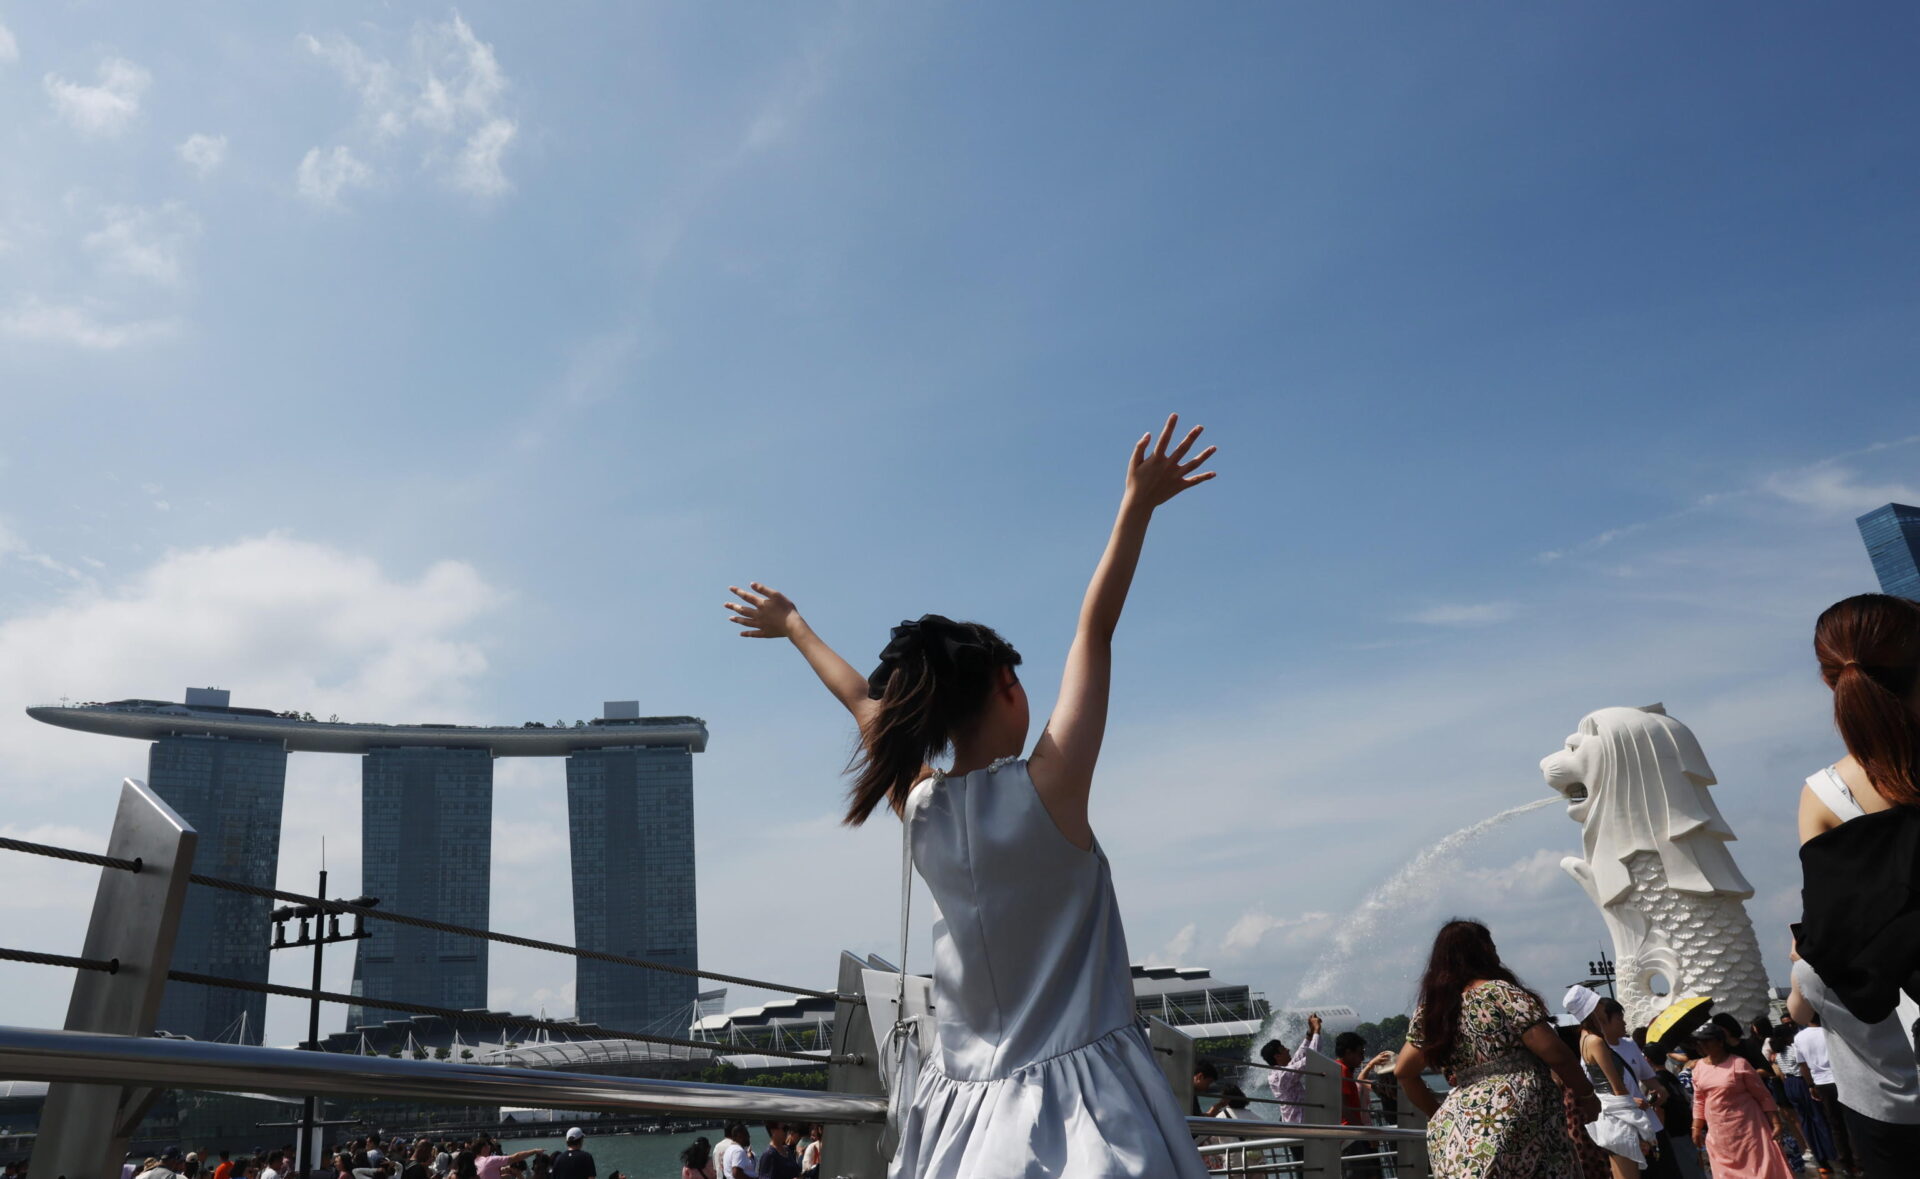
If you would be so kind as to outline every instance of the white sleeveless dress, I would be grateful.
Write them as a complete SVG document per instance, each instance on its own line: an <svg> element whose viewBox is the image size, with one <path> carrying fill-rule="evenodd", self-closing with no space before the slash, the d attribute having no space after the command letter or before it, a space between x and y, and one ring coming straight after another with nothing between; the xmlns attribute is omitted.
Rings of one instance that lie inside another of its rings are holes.
<svg viewBox="0 0 1920 1179"><path fill-rule="evenodd" d="M1863 816L1865 812L1835 767L1829 766L1806 778L1805 784L1824 805L1843 823Z"/></svg>
<svg viewBox="0 0 1920 1179"><path fill-rule="evenodd" d="M934 927L933 995L939 1047L920 1072L889 1175L917 1179L1118 1179L1144 1176L1203 1179L1207 1173L1135 1011L1125 937L1104 852L1077 848L1058 830L1035 791L1024 760L1007 759L961 777L933 776L913 789L904 808L913 861L940 911Z"/></svg>

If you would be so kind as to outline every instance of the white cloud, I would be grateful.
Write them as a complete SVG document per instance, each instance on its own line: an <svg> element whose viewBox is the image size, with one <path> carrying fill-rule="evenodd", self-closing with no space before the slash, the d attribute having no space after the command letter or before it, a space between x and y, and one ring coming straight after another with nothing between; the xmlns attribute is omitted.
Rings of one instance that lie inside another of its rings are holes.
<svg viewBox="0 0 1920 1179"><path fill-rule="evenodd" d="M141 776L146 752L139 743L59 729L27 720L21 709L60 699L177 698L186 684L226 685L237 703L377 720L467 720L471 691L489 665L473 628L501 605L502 597L471 565L443 560L415 573L396 573L354 553L277 534L171 553L117 583L75 585L44 605L0 619L0 723L5 723L10 771L35 788L9 794L8 832L41 830L62 846L99 847L109 826L121 776ZM310 891L323 835L337 888L352 892L358 865L358 769L355 759L310 755L290 758L281 851L281 885ZM61 866L33 860L30 876L56 879L76 899L73 905L18 936L19 943L56 952L77 952L93 885L82 870L54 877ZM23 1022L57 1027L66 999L45 986L44 968L39 976L0 971L0 993ZM353 956L342 955L329 985L344 991ZM274 967L304 984L306 965L289 962ZM270 1006L269 1022L294 1019L293 1007ZM0 544L23 549L24 543L0 532ZM26 897L0 874L8 897ZM22 857L0 855L0 873Z"/></svg>
<svg viewBox="0 0 1920 1179"><path fill-rule="evenodd" d="M1311 911L1289 917L1277 917L1267 912L1263 906L1257 906L1241 914L1223 937L1220 948L1222 954L1230 959L1238 957L1259 946L1275 931L1286 931L1283 943L1293 945L1320 940L1327 934L1333 915L1320 911Z"/></svg>
<svg viewBox="0 0 1920 1179"><path fill-rule="evenodd" d="M1144 963L1150 966L1174 966L1189 965L1189 958L1196 942L1198 929L1197 923L1190 922L1184 926L1161 948L1146 955Z"/></svg>
<svg viewBox="0 0 1920 1179"><path fill-rule="evenodd" d="M14 35L4 24L0 24L0 64L11 64L17 62L19 58L19 53L17 41Z"/></svg>
<svg viewBox="0 0 1920 1179"><path fill-rule="evenodd" d="M493 119L471 135L461 153L451 175L455 186L478 196L489 197L503 193L511 187L501 167L501 157L516 133L515 123L506 119Z"/></svg>
<svg viewBox="0 0 1920 1179"><path fill-rule="evenodd" d="M1546 565L1570 556L1583 555L1654 528L1679 523L1723 505L1760 496L1770 496L1832 513L1865 511L1891 500L1919 495L1904 484L1890 484L1879 487L1855 485L1852 472L1839 464L1894 449L1903 449L1920 443L1920 435L1909 435L1876 442L1824 458L1794 470L1769 474L1744 487L1702 494L1685 507L1657 517L1611 528L1570 546L1538 553L1536 560Z"/></svg>
<svg viewBox="0 0 1920 1179"><path fill-rule="evenodd" d="M1832 515L1859 515L1892 501L1912 503L1920 499L1920 491L1905 483L1863 483L1850 468L1832 464L1821 464L1794 471L1775 474L1766 479L1764 486L1768 492L1786 501Z"/></svg>
<svg viewBox="0 0 1920 1179"><path fill-rule="evenodd" d="M102 319L97 308L87 303L50 303L29 295L9 311L0 314L0 335L36 342L70 345L95 350L108 351L162 339L178 329L177 321L167 318L112 322Z"/></svg>
<svg viewBox="0 0 1920 1179"><path fill-rule="evenodd" d="M517 135L517 122L503 107L509 83L490 44L481 41L457 12L444 22L416 24L402 60L396 63L337 33L323 38L303 33L300 44L333 69L361 101L362 118L375 147L393 147L409 139L425 163L453 187L483 198L498 196L512 187L503 170L503 156Z"/></svg>
<svg viewBox="0 0 1920 1179"><path fill-rule="evenodd" d="M52 72L44 76L44 85L55 112L82 134L111 136L120 133L139 113L141 99L151 83L151 75L147 70L123 58L108 57L98 66L99 85L90 86L68 81Z"/></svg>
<svg viewBox="0 0 1920 1179"><path fill-rule="evenodd" d="M76 582L90 585L91 581L87 576L72 566L34 548L8 526L4 521L0 521L0 559L18 560L59 574Z"/></svg>
<svg viewBox="0 0 1920 1179"><path fill-rule="evenodd" d="M181 279L187 245L199 232L199 221L177 202L151 209L117 205L106 209L102 226L83 238L83 246L108 273L150 281L162 285L176 285Z"/></svg>
<svg viewBox="0 0 1920 1179"><path fill-rule="evenodd" d="M177 146L176 152L180 159L192 168L203 178L218 168L225 160L228 148L228 141L225 135L211 135L204 133L194 133Z"/></svg>
<svg viewBox="0 0 1920 1179"><path fill-rule="evenodd" d="M1497 601L1481 603L1436 605L1404 616L1402 621L1439 626L1481 626L1510 620L1517 614L1517 607L1513 602Z"/></svg>
<svg viewBox="0 0 1920 1179"><path fill-rule="evenodd" d="M373 170L355 157L346 145L336 145L328 151L315 146L307 152L297 170L297 185L301 195L316 204L329 207L338 206L342 190L353 187L363 187L371 183Z"/></svg>

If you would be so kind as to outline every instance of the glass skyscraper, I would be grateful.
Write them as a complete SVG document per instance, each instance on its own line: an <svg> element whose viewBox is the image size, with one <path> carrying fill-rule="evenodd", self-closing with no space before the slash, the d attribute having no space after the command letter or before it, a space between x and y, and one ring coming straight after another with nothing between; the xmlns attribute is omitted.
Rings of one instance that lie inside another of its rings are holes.
<svg viewBox="0 0 1920 1179"><path fill-rule="evenodd" d="M1920 508L1902 504L1891 503L1858 518L1857 523L1883 593L1920 600Z"/></svg>
<svg viewBox="0 0 1920 1179"><path fill-rule="evenodd" d="M389 910L482 929L489 925L493 774L492 753L486 748L374 747L363 755L361 889ZM374 919L364 924L372 937L357 944L353 994L464 1010L486 1007L488 972L487 941ZM348 1028L408 1017L404 1013L355 1006L348 1009Z"/></svg>
<svg viewBox="0 0 1920 1179"><path fill-rule="evenodd" d="M276 882L287 751L282 742L195 735L166 735L155 741L149 753L148 781L152 789L200 833L193 868L196 873L272 888ZM187 889L172 960L174 969L253 982L267 982L273 900L193 885ZM156 1020L157 1029L202 1040L261 1044L266 995L169 981Z"/></svg>
<svg viewBox="0 0 1920 1179"><path fill-rule="evenodd" d="M568 756L567 775L575 945L692 968L697 966L692 750L688 745L585 748ZM699 992L698 979L581 958L576 960L576 1007L581 1020L625 1031L669 1030L685 1035Z"/></svg>

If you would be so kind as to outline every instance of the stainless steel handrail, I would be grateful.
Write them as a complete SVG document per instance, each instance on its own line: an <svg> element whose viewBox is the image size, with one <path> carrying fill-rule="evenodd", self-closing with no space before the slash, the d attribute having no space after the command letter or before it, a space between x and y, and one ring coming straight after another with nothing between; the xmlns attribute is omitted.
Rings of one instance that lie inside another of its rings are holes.
<svg viewBox="0 0 1920 1179"><path fill-rule="evenodd" d="M1190 1131L1196 1137L1266 1138L1279 1137L1293 1140L1316 1139L1334 1139L1358 1141L1425 1140L1426 1130L1393 1126L1358 1126L1263 1122L1237 1119L1188 1117L1186 1121Z"/></svg>
<svg viewBox="0 0 1920 1179"><path fill-rule="evenodd" d="M392 1098L452 1104L488 1104L625 1112L665 1112L728 1116L754 1122L767 1120L857 1123L884 1121L885 1097L513 1068L452 1062L420 1061L172 1039L158 1039L0 1026L0 1077L25 1080L93 1082L162 1088Z"/></svg>
<svg viewBox="0 0 1920 1179"><path fill-rule="evenodd" d="M422 1061L216 1043L0 1026L0 1077L183 1089L392 1098L452 1104L493 1104L621 1112L664 1112L736 1117L748 1121L780 1120L846 1124L884 1121L885 1097L499 1067L455 1062ZM1425 1131L1387 1126L1365 1127L1190 1117L1185 1120L1194 1136L1378 1141L1422 1139Z"/></svg>

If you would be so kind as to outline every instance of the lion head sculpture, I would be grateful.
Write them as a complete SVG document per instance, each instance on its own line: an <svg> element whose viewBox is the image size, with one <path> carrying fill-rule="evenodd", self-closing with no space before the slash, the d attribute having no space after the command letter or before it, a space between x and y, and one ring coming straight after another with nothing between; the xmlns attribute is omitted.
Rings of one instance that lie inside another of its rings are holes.
<svg viewBox="0 0 1920 1179"><path fill-rule="evenodd" d="M1618 899L1633 885L1626 862L1636 853L1651 852L1660 856L1669 886L1679 891L1750 897L1753 891L1724 845L1736 838L1705 789L1717 781L1697 740L1687 727L1668 716L1660 703L1644 707L1603 708L1584 717L1561 751L1548 755L1540 764L1548 784L1568 799L1568 815L1581 824L1585 853L1601 905Z"/></svg>

